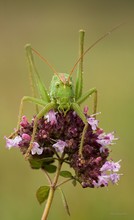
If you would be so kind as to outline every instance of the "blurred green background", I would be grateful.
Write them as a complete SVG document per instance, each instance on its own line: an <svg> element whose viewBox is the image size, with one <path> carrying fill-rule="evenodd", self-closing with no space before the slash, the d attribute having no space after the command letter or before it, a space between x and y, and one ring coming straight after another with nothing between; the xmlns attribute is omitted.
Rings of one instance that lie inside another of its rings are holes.
<svg viewBox="0 0 134 220"><path fill-rule="evenodd" d="M70 207L71 217L67 216L57 191L48 220L77 220L102 220L125 219L130 220L134 219L134 176L133 172L134 164L133 128L134 98L134 44L133 1L92 1L73 1L44 1L11 1L5 0L0 2L0 96L1 102L0 125L1 144L0 153L0 220L36 220L40 219L44 208L44 203L41 207L36 200L35 192L38 187L46 183L44 175L41 171L35 171L30 169L29 164L25 161L20 152L14 149L10 151L5 148L5 142L2 137L11 133L17 122L18 110L21 98L25 95L31 95L24 49L24 44L29 43L51 62L59 72L69 72L73 66L78 56L78 31L82 28L86 30L85 49L104 33L120 22L129 17L129 22L98 45L89 53L85 56L84 67L84 91L95 86L99 92L99 96L98 109L102 114L98 116L101 126L108 132L115 130L119 139L116 145L111 146L112 150L111 157L116 161L122 159L121 163L122 167L121 171L124 175L122 176L118 186L109 186L108 189L104 188L98 189L82 189L80 185L75 188L69 183L63 186ZM37 57L36 62L43 81L48 88L53 74L49 67ZM25 113L30 118L34 113L34 106L30 104L26 104ZM91 109L92 102L91 99L84 102ZM75 81L75 72L73 77Z"/></svg>

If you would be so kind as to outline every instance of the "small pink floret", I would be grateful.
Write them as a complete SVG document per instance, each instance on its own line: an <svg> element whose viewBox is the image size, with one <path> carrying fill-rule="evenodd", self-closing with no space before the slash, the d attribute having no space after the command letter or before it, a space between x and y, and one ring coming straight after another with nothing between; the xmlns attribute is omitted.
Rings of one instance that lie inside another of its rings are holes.
<svg viewBox="0 0 134 220"><path fill-rule="evenodd" d="M58 140L57 143L56 143L52 145L55 149L57 152L63 153L64 151L64 149L67 145L67 143L61 140Z"/></svg>
<svg viewBox="0 0 134 220"><path fill-rule="evenodd" d="M84 109L84 114L87 114L88 112L88 106L85 106Z"/></svg>
<svg viewBox="0 0 134 220"><path fill-rule="evenodd" d="M120 168L121 167L119 163L121 160L117 162L110 161L106 161L104 165L101 167L100 171L103 172L110 171L114 172L118 172Z"/></svg>
<svg viewBox="0 0 134 220"><path fill-rule="evenodd" d="M22 121L20 123L21 126L24 127L28 125L28 123L29 125L28 120L26 116L22 116Z"/></svg>
<svg viewBox="0 0 134 220"><path fill-rule="evenodd" d="M52 124L50 125L53 125L57 123L56 112L54 110L50 110L49 113L44 117L48 119L46 120Z"/></svg>
<svg viewBox="0 0 134 220"><path fill-rule="evenodd" d="M4 137L6 140L6 145L8 149L11 149L13 147L19 147L19 143L23 140L22 139L20 136L16 136L14 139L10 139L6 137Z"/></svg>
<svg viewBox="0 0 134 220"><path fill-rule="evenodd" d="M113 173L111 174L110 175L110 179L113 184L117 184L120 179L120 175L123 175L121 174Z"/></svg>
<svg viewBox="0 0 134 220"><path fill-rule="evenodd" d="M97 141L101 146L102 144L102 147L109 145L110 145L114 144L112 143L113 141L119 139L114 137L114 132L108 133L107 135L104 131L104 133L99 134Z"/></svg>
<svg viewBox="0 0 134 220"><path fill-rule="evenodd" d="M25 133L22 134L22 139L29 141L31 140L31 136Z"/></svg>
<svg viewBox="0 0 134 220"><path fill-rule="evenodd" d="M98 120L97 120L93 117L89 117L87 120L88 122L91 126L93 131L95 131L97 129L98 125Z"/></svg>
<svg viewBox="0 0 134 220"><path fill-rule="evenodd" d="M97 187L100 187L101 185L108 186L109 179L109 175L101 175L99 176L98 177L98 181L97 183L94 179L93 184L93 185Z"/></svg>
<svg viewBox="0 0 134 220"><path fill-rule="evenodd" d="M40 148L39 144L37 142L33 142L33 148L31 150L32 155L39 154L37 155L41 155L43 152L43 148L42 147Z"/></svg>
<svg viewBox="0 0 134 220"><path fill-rule="evenodd" d="M102 158L100 156L95 159L95 163L98 164L102 161Z"/></svg>

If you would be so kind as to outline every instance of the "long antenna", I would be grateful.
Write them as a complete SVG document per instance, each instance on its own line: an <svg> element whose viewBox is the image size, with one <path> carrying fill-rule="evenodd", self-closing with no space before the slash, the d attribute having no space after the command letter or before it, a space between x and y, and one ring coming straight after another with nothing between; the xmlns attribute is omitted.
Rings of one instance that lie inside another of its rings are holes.
<svg viewBox="0 0 134 220"><path fill-rule="evenodd" d="M33 48L31 48L33 52L34 50L34 53L38 55L47 65L51 68L56 76L62 81L62 80L55 69L43 56L37 51Z"/></svg>
<svg viewBox="0 0 134 220"><path fill-rule="evenodd" d="M108 36L114 31L124 24L126 22L123 22L113 28L109 31L103 35L97 40L88 48L85 50L85 51L79 58L76 62L69 75L68 80L69 82L70 78L70 77L74 71L76 67L82 58L86 55L89 50L90 50L97 44L102 40Z"/></svg>

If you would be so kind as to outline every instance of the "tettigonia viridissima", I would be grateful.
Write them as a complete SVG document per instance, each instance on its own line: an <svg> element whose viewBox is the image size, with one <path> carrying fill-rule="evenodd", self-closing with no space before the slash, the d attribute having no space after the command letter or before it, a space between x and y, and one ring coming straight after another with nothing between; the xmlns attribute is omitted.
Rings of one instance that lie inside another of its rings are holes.
<svg viewBox="0 0 134 220"><path fill-rule="evenodd" d="M26 159L28 157L32 148L36 132L37 127L37 123L40 118L44 116L51 110L59 111L64 113L64 116L71 109L75 111L77 115L81 118L85 125L82 133L81 138L79 149L79 154L82 158L82 152L85 134L87 130L88 124L86 117L80 107L80 104L84 102L87 98L94 94L94 101L93 114L96 114L97 104L97 89L93 88L88 90L84 95L82 91L83 87L83 58L87 52L91 50L94 46L106 37L110 35L113 31L120 27L123 24L119 24L108 32L102 36L86 50L84 52L84 39L85 31L80 29L79 36L79 58L72 69L69 74L65 73L58 73L48 61L43 57L34 49L33 49L30 44L25 45L27 59L29 67L29 71L31 82L33 97L28 96L24 96L21 101L16 131L9 136L11 139L17 132L19 130L21 118L23 113L24 102L33 102L36 106L36 114L34 122L33 131L31 139L30 144L25 155ZM33 52L39 56L54 72L50 86L50 91L48 92L44 84L40 78L39 74L35 65L33 56ZM72 75L77 66L78 64L78 69L77 73L76 82L74 86L72 80ZM35 91L36 86L38 87L38 91L41 98L37 98ZM38 106L43 107L39 112Z"/></svg>

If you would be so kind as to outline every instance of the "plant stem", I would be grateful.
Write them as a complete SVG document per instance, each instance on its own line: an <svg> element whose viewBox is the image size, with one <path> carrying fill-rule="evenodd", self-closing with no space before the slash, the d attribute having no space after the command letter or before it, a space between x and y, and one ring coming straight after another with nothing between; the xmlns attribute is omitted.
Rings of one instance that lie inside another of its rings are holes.
<svg viewBox="0 0 134 220"><path fill-rule="evenodd" d="M55 187L58 187L70 181L70 180L74 180L71 178L68 179L56 185L58 186Z"/></svg>
<svg viewBox="0 0 134 220"><path fill-rule="evenodd" d="M41 220L46 220L49 213L50 208L53 200L55 190L54 187L51 186L49 194L45 208L42 216Z"/></svg>
<svg viewBox="0 0 134 220"><path fill-rule="evenodd" d="M48 215L51 207L54 195L56 188L56 187L58 180L59 176L63 161L64 155L64 153L63 153L60 159L59 161L58 159L58 163L56 173L53 181L51 185L50 184L50 189L48 198L46 204L41 220L47 220Z"/></svg>
<svg viewBox="0 0 134 220"><path fill-rule="evenodd" d="M52 181L49 175L46 170L43 169L44 172L48 181L50 185L52 185Z"/></svg>

